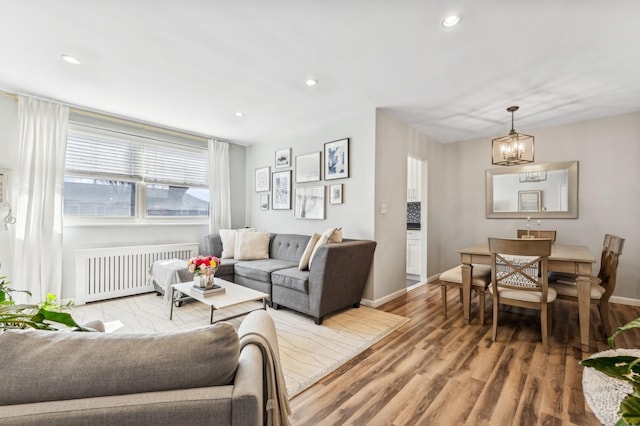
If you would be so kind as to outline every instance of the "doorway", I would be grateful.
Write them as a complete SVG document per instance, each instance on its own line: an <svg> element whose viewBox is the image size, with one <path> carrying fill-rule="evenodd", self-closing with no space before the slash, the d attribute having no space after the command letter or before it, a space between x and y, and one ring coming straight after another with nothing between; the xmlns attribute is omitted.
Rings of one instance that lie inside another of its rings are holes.
<svg viewBox="0 0 640 426"><path fill-rule="evenodd" d="M419 158L409 155L407 158L407 217L406 240L406 288L412 288L426 281L426 197L427 193L426 188L426 172L427 162L423 161Z"/></svg>

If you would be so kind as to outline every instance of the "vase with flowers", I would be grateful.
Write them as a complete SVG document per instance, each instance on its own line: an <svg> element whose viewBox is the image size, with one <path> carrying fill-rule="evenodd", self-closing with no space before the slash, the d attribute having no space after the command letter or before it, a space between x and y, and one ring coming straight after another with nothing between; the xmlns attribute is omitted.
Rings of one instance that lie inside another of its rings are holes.
<svg viewBox="0 0 640 426"><path fill-rule="evenodd" d="M212 288L214 284L214 276L218 269L220 264L220 259L214 256L196 256L198 257L193 257L188 260L188 270L194 274L194 284L199 287L206 288Z"/></svg>

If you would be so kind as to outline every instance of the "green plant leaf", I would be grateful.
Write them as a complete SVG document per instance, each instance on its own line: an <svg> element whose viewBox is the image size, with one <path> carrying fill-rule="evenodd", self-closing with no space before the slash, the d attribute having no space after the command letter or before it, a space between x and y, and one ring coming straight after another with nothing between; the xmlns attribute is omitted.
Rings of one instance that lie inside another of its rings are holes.
<svg viewBox="0 0 640 426"><path fill-rule="evenodd" d="M592 367L612 377L629 382L635 386L640 386L640 364L637 357L622 355L621 356L589 358L581 361L580 364L585 366Z"/></svg>
<svg viewBox="0 0 640 426"><path fill-rule="evenodd" d="M44 320L53 321L67 326L72 328L85 329L81 325L77 324L70 314L62 312L49 311L41 307L36 314L31 319L37 322L43 322Z"/></svg>
<svg viewBox="0 0 640 426"><path fill-rule="evenodd" d="M609 346L615 349L615 337L619 334L627 330L629 330L635 328L640 328L640 317L626 324L621 327L617 328L617 329L614 334L610 337L608 339Z"/></svg>
<svg viewBox="0 0 640 426"><path fill-rule="evenodd" d="M632 394L629 394L622 402L620 408L621 419L629 425L636 425L640 424L640 396L637 391Z"/></svg>

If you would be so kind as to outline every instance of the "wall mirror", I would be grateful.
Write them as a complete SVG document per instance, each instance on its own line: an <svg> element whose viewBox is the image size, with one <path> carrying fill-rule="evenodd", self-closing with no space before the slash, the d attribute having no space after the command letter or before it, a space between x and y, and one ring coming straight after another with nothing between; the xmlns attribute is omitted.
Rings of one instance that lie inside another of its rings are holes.
<svg viewBox="0 0 640 426"><path fill-rule="evenodd" d="M524 218L528 216L532 218L578 218L578 161L509 167L487 170L485 175L486 213L486 218Z"/></svg>

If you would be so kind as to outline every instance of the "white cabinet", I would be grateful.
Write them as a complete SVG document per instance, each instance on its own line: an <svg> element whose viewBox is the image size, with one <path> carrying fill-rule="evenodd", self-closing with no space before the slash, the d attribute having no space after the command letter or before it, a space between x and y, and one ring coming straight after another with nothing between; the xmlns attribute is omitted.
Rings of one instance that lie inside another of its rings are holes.
<svg viewBox="0 0 640 426"><path fill-rule="evenodd" d="M421 235L420 231L409 231L408 229L407 233L406 246L407 244L406 263L406 273L411 274L420 275L420 268L421 246Z"/></svg>
<svg viewBox="0 0 640 426"><path fill-rule="evenodd" d="M421 161L411 157L407 157L407 202L417 202L421 201Z"/></svg>

